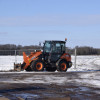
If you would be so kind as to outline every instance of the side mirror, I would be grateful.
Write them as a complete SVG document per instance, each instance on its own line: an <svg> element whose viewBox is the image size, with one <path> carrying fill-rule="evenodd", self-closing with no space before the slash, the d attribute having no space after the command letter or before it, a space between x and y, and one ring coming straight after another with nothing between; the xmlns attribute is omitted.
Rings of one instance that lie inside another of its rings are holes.
<svg viewBox="0 0 100 100"><path fill-rule="evenodd" d="M67 42L67 38L65 38L65 42Z"/></svg>

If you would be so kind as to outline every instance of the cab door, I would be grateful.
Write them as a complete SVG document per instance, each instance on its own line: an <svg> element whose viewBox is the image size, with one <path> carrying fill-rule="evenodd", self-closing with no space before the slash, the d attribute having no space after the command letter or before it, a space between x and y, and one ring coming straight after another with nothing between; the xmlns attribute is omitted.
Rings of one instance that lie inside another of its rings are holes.
<svg viewBox="0 0 100 100"><path fill-rule="evenodd" d="M51 62L56 62L58 59L59 61L59 59L65 51L65 44L60 42L55 42L53 43L52 43L51 56Z"/></svg>

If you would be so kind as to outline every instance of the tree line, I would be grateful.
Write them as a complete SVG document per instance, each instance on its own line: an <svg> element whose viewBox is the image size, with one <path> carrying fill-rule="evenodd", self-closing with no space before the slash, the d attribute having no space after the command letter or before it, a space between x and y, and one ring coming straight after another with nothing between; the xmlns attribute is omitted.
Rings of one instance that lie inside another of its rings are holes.
<svg viewBox="0 0 100 100"><path fill-rule="evenodd" d="M81 47L77 46L76 47L72 49L70 48L65 49L67 50L67 52L71 53L69 54L74 54L75 52L75 48L77 52L77 55L100 55L100 49L99 48L95 48L86 46Z"/></svg>
<svg viewBox="0 0 100 100"><path fill-rule="evenodd" d="M25 46L12 44L6 44L4 45L0 45L0 50L17 50L30 49L40 49L42 47L37 45Z"/></svg>
<svg viewBox="0 0 100 100"><path fill-rule="evenodd" d="M36 51L34 50L38 50L42 49L42 46L37 45L25 46L12 44L7 44L3 45L0 45L0 55L22 55L23 53L24 52L29 55L30 53Z"/></svg>
<svg viewBox="0 0 100 100"><path fill-rule="evenodd" d="M36 45L25 46L12 44L6 44L4 45L0 45L0 55L15 55L15 53L19 55L22 55L23 50L24 52L25 50L26 54L30 54L30 52L34 52L34 50L35 50L39 49L37 50L44 48L42 46ZM77 46L74 48L70 48L66 47L66 52L71 53L69 54L74 54L75 48L77 49L77 55L100 55L100 49L99 48L95 48L86 46L81 47ZM14 51L17 50L16 52Z"/></svg>

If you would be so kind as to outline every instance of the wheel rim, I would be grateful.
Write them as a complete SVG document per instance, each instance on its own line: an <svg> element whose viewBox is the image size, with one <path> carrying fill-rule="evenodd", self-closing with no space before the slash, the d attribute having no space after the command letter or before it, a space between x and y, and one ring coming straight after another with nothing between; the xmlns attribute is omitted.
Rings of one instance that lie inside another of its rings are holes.
<svg viewBox="0 0 100 100"><path fill-rule="evenodd" d="M67 63L62 63L61 66L61 70L64 71L65 71L67 67L66 64Z"/></svg>
<svg viewBox="0 0 100 100"><path fill-rule="evenodd" d="M36 64L36 69L38 70L42 70L43 66L44 65L40 62Z"/></svg>

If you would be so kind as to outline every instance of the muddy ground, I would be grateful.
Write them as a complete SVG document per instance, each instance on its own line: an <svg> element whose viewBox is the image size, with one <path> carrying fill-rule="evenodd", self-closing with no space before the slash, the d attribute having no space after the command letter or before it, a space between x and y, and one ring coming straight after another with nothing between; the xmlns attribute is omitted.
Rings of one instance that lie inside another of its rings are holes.
<svg viewBox="0 0 100 100"><path fill-rule="evenodd" d="M84 80L88 81L91 80L94 78L94 75L99 76L100 76L100 71L94 71L96 72L89 71L91 72L69 72L63 73L57 72L51 73L47 72L37 73L17 73L13 72L9 73L0 73L0 100L7 100L6 98L8 98L8 100L96 100L100 100L100 88L98 84L97 87L94 83L94 85L87 84ZM86 75L86 74L91 76L87 79L86 77L83 78L79 76L83 75L82 76ZM97 79L98 83L100 80L100 79Z"/></svg>

